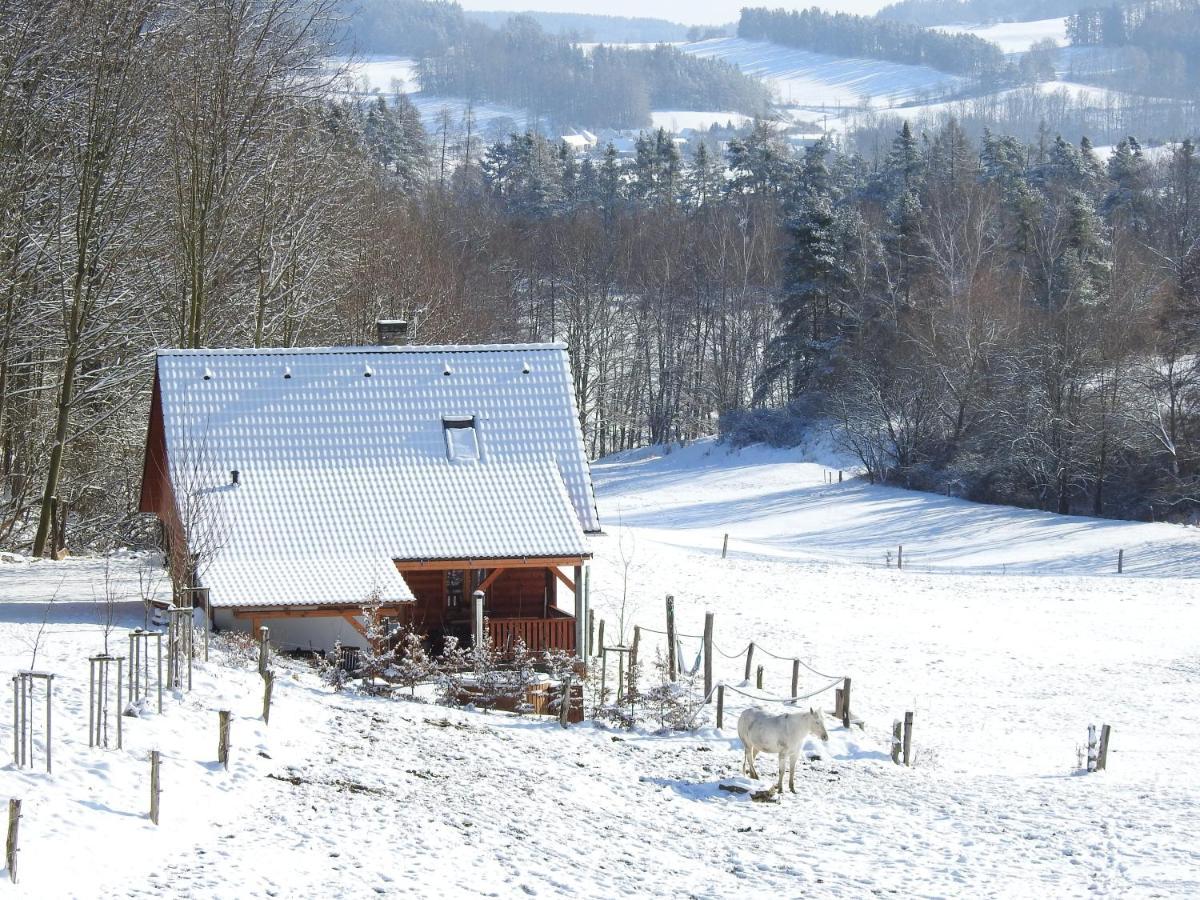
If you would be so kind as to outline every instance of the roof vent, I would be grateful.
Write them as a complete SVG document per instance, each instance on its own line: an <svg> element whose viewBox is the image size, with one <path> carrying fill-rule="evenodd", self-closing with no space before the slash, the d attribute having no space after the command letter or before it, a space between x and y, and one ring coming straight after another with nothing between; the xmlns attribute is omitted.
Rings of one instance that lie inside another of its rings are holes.
<svg viewBox="0 0 1200 900"><path fill-rule="evenodd" d="M523 361L522 374L528 375L531 371L531 367L528 361Z"/></svg>
<svg viewBox="0 0 1200 900"><path fill-rule="evenodd" d="M292 377L292 373L290 367L285 367L283 374L283 379L289 379Z"/></svg>
<svg viewBox="0 0 1200 900"><path fill-rule="evenodd" d="M230 471L231 479L231 484L236 485L240 484L240 470L234 469Z"/></svg>
<svg viewBox="0 0 1200 900"><path fill-rule="evenodd" d="M409 324L407 320L382 320L376 320L377 344L387 346L407 344L409 340Z"/></svg>
<svg viewBox="0 0 1200 900"><path fill-rule="evenodd" d="M203 380L208 381L212 379L213 375L212 371L206 367L203 374Z"/></svg>
<svg viewBox="0 0 1200 900"><path fill-rule="evenodd" d="M448 362L445 362L444 365L443 376L451 376L452 372L451 368Z"/></svg>
<svg viewBox="0 0 1200 900"><path fill-rule="evenodd" d="M373 370L368 364L364 369L363 373L364 377L369 378L373 375Z"/></svg>

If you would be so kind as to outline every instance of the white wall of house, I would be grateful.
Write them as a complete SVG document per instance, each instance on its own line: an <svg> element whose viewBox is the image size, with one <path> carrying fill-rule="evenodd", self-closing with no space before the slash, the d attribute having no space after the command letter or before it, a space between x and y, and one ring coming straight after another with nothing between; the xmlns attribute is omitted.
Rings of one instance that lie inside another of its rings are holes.
<svg viewBox="0 0 1200 900"><path fill-rule="evenodd" d="M286 619L281 618L265 619L261 622L269 627L271 644L277 649L283 651L301 650L330 651L340 639L343 646L364 647L365 641L359 632L341 616ZM234 630L249 633L251 625L249 619L235 618L230 610L214 609L214 627L219 630Z"/></svg>

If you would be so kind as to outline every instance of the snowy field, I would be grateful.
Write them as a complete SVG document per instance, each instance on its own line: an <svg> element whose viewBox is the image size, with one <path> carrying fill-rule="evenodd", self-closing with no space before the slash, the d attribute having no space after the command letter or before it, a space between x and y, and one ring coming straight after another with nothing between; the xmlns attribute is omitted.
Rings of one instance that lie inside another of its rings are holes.
<svg viewBox="0 0 1200 900"><path fill-rule="evenodd" d="M108 565L93 559L0 562L0 656L9 673L27 665L40 628L37 668L55 672L54 775L0 768L5 792L23 798L19 886L0 878L0 892L32 897L517 896L863 897L884 892L907 896L1190 897L1200 892L1200 780L1194 761L1200 726L1200 531L1172 526L1109 522L974 505L827 477L842 461L824 451L727 450L705 442L667 454L641 450L594 466L605 535L594 538L593 603L614 641L623 593L626 625L663 628L663 595L675 594L681 631L698 634L705 610L714 611L716 646L730 655L757 640L768 693L787 693L791 656L798 655L820 672L854 677L854 711L866 729L830 727L830 744L797 774L798 795L762 805L717 789L737 773L741 754L733 727L717 732L707 710L696 733L667 736L583 726L567 730L529 719L330 693L303 664L281 662L270 727L260 721L261 685L249 659L232 653L196 664L194 691L166 698L164 714L125 719L124 750L89 750L86 738L87 655L101 650L106 593L116 599L114 642L143 620L142 594L162 589L147 561L127 556ZM1079 776L1077 750L1091 721L1115 728L1108 773ZM907 709L916 712L914 768L894 767L886 757L891 721ZM162 825L148 823L148 750L163 751ZM233 757L228 773L215 764L217 709L231 709ZM913 569L884 568L886 550L902 541ZM717 678L740 683L742 660L719 658ZM1126 549L1127 574L1113 574L1117 548ZM698 645L688 637L683 658L690 667ZM802 691L825 681L806 671ZM776 761L765 759L761 774L773 780ZM719 554L724 533L731 534L728 559ZM1 740L13 737L6 712Z"/></svg>
<svg viewBox="0 0 1200 900"><path fill-rule="evenodd" d="M733 38L718 38L681 45L682 51L699 56L717 58L736 64L746 73L760 78L775 90L782 105L812 110L856 106L864 100L890 106L954 90L966 83L963 78L922 66L912 66L865 58L845 58L811 52L765 42Z"/></svg>
<svg viewBox="0 0 1200 900"><path fill-rule="evenodd" d="M1015 22L1005 22L986 25L958 25L936 26L935 30L953 33L968 33L997 44L1005 54L1023 53L1039 40L1048 39L1055 40L1061 48L1067 45L1066 16L1033 21Z"/></svg>
<svg viewBox="0 0 1200 900"><path fill-rule="evenodd" d="M465 116L469 107L475 121L475 128L488 140L505 139L510 131L520 131L535 125L526 111L508 105L480 102L469 103L462 98L440 96L420 92L416 73L417 60L407 57L383 56L366 56L353 60L332 57L328 63L334 67L346 67L347 90L357 96L381 95L388 98L398 91L407 93L420 114L424 127L431 135L439 133L444 115L448 115L452 131L465 131Z"/></svg>

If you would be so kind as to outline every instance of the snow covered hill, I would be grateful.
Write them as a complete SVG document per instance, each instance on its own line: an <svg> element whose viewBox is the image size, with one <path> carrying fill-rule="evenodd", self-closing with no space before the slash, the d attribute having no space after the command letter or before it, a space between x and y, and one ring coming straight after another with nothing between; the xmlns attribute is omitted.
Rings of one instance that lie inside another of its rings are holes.
<svg viewBox="0 0 1200 900"><path fill-rule="evenodd" d="M736 686L743 680L741 650L753 639L768 694L788 693L793 655L825 674L850 675L861 729L830 725L830 744L797 775L798 795L765 805L717 789L737 773L741 755L732 719L748 701L730 693L726 729L717 732L708 706L693 733L625 732L588 724L564 731L546 721L330 692L303 663L281 661L270 726L260 720L261 684L247 654L223 650L195 668L195 690L166 698L164 713L126 719L124 750L89 750L86 737L87 656L101 649L106 592L116 598L117 648L142 620L141 594L163 589L147 559L0 562L0 660L8 673L26 666L40 629L37 668L56 672L54 774L0 767L2 790L24 800L18 887L0 878L0 895L45 897L508 896L913 896L1190 897L1200 892L1200 780L1193 763L1200 732L1200 587L1194 529L1109 522L1000 509L825 477L845 462L816 446L805 452L748 448L737 453L703 442L669 453L641 451L598 462L594 471L606 533L593 540L592 595L610 645L643 626L643 660L653 660L665 593L674 594L686 666L693 666L705 610L715 612L716 677ZM1079 776L1077 751L1091 722L1114 726L1108 773ZM887 759L892 719L914 710L916 765L906 770ZM148 823L148 750L158 747L164 756L162 825ZM218 708L233 711L233 757L228 773L215 763ZM913 569L885 568L885 551L903 538ZM1131 574L1112 575L1111 550L1125 546ZM826 680L805 669L800 690L818 690ZM723 533L731 533L729 558L719 553ZM774 758L763 760L763 778L774 777ZM12 743L8 712L0 740Z"/></svg>

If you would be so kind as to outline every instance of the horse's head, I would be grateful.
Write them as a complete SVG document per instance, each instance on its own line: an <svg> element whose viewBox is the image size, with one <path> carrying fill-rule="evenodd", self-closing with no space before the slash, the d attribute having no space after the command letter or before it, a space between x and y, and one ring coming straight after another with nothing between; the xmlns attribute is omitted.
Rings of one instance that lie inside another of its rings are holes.
<svg viewBox="0 0 1200 900"><path fill-rule="evenodd" d="M828 742L829 736L825 725L823 713L819 710L810 708L810 714L813 724L813 734L824 742Z"/></svg>

